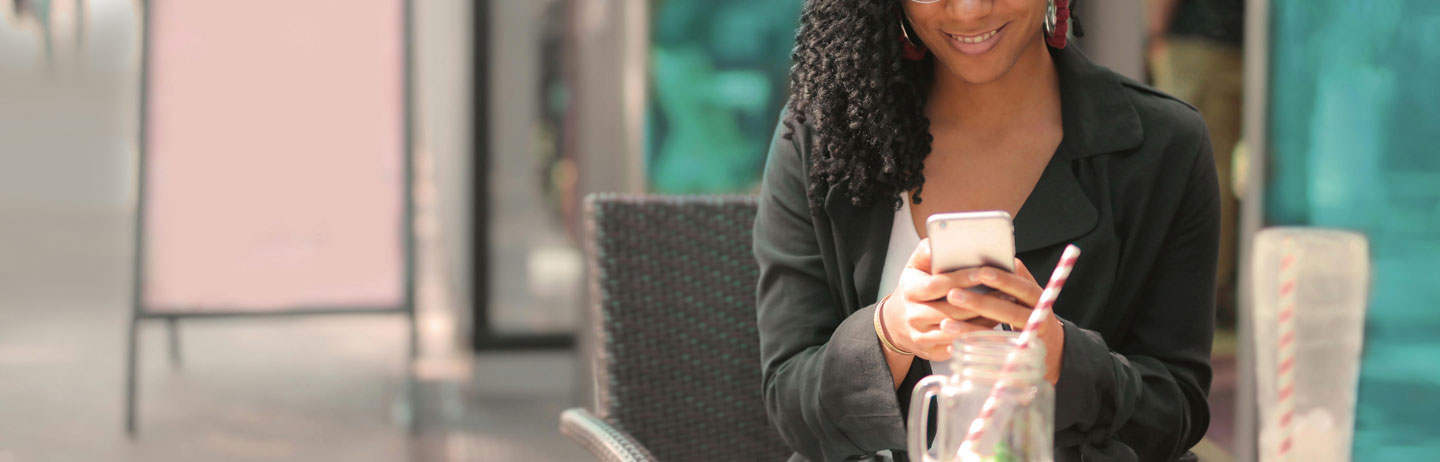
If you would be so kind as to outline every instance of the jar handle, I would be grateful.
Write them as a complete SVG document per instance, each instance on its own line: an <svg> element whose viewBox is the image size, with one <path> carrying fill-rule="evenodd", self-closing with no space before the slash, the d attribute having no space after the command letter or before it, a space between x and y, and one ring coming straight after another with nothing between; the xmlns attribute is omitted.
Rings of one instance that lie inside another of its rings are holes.
<svg viewBox="0 0 1440 462"><path fill-rule="evenodd" d="M939 462L937 458L932 457L928 448L927 440L928 432L927 424L931 398L937 395L946 382L948 377L940 375L930 375L918 382L912 393L908 422L908 430L907 434L908 448L911 460L926 462Z"/></svg>

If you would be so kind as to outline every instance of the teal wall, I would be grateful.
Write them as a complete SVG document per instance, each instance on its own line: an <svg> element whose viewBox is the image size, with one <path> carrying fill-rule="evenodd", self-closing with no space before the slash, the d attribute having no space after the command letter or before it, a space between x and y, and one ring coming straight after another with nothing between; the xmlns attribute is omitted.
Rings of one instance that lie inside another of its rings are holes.
<svg viewBox="0 0 1440 462"><path fill-rule="evenodd" d="M1440 439L1435 438L1440 415L1440 327L1440 177L1440 71L1440 0L1271 0L1270 153L1266 214L1268 224L1332 227L1359 230L1370 238L1374 270L1360 382L1353 460L1433 460L1440 451Z"/></svg>
<svg viewBox="0 0 1440 462"><path fill-rule="evenodd" d="M778 114L785 101L790 58L802 0L651 0L650 96L646 116L646 173L650 191L661 193L728 193L749 191L757 186Z"/></svg>

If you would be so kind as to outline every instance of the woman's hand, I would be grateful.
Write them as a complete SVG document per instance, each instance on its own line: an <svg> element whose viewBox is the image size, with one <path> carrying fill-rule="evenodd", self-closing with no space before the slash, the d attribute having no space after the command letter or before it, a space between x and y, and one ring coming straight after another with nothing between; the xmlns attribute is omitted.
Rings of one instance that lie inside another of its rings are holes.
<svg viewBox="0 0 1440 462"><path fill-rule="evenodd" d="M946 275L973 285L984 285L997 290L989 294L979 294L961 289L950 289L946 295L946 300L954 306L996 322L1006 323L1017 329L1024 328L1043 290L1020 260L1015 259L1016 273L1011 273L993 268L975 268L956 271ZM1064 330L1052 312L1041 325L1036 337L1045 345L1046 380L1054 385L1058 380L1064 344Z"/></svg>
<svg viewBox="0 0 1440 462"><path fill-rule="evenodd" d="M982 317L976 312L946 301L947 295L953 291L962 291L981 283L966 277L956 277L960 272L932 276L930 248L927 239L921 241L913 252L902 273L894 291L887 297L879 308L888 338L898 348L930 361L944 361L950 358L952 341L965 333L992 329L999 322Z"/></svg>

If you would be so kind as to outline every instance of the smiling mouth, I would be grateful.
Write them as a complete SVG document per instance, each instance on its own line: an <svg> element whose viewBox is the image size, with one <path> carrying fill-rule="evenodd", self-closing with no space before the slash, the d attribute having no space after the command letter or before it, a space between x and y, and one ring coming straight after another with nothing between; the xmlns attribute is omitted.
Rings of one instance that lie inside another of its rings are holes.
<svg viewBox="0 0 1440 462"><path fill-rule="evenodd" d="M1003 26L982 34L970 36L966 36L951 34L947 34L953 39L961 43L972 44L982 43L996 36L1004 26Z"/></svg>

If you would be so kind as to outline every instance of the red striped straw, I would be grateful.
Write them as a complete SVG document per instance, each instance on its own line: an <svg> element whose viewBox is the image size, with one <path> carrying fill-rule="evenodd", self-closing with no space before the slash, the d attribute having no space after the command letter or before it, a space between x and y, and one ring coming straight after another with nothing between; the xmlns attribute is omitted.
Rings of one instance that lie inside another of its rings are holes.
<svg viewBox="0 0 1440 462"><path fill-rule="evenodd" d="M1079 248L1072 244L1066 247L1048 283L1017 340L1017 345L1008 355L1001 369L1001 376L1013 372L1018 365L1020 353L1027 349L1043 324L1051 315L1053 305L1078 258L1081 252ZM964 459L973 459L975 454L974 447L982 437L998 407L1001 393L1004 388L1004 382L997 382L976 418L972 422L968 433L962 443L959 452Z"/></svg>
<svg viewBox="0 0 1440 462"><path fill-rule="evenodd" d="M1295 320L1297 275L1298 271L1296 246L1293 239L1285 239L1282 244L1283 254L1280 266L1277 359L1277 386L1276 411L1280 440L1277 450L1277 460L1287 460L1291 458L1292 438L1292 422L1294 415L1296 336L1296 324Z"/></svg>

